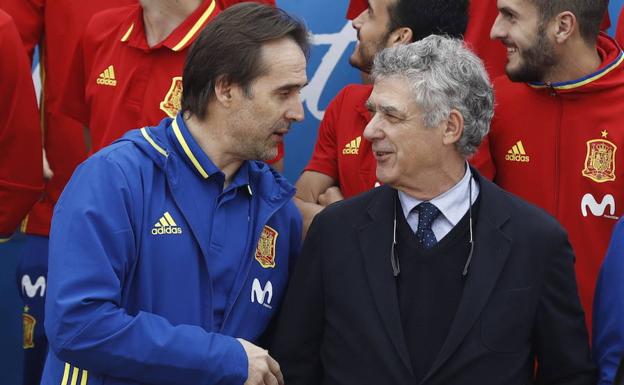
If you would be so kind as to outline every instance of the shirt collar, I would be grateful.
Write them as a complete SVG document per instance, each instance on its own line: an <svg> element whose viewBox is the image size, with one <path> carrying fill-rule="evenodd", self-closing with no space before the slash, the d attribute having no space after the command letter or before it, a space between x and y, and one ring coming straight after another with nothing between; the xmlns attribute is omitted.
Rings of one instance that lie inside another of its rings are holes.
<svg viewBox="0 0 624 385"><path fill-rule="evenodd" d="M461 180L450 189L430 200L429 202L436 206L448 221L454 226L460 221L468 209L466 201L470 188L469 187L472 183L472 196L470 200L471 204L475 201L479 193L479 186L471 175L470 167L466 166L466 170L464 175ZM411 211L419 204L424 202L399 190L398 193L399 198L405 218L407 218Z"/></svg>
<svg viewBox="0 0 624 385"><path fill-rule="evenodd" d="M155 49L163 46L177 52L182 50L189 46L196 39L203 27L219 13L220 9L215 0L205 0L198 8L163 41L155 46L150 48L147 44L144 25L142 7L138 6L135 12L133 12L123 25L122 29L123 33L120 40L132 47L143 49Z"/></svg>
<svg viewBox="0 0 624 385"><path fill-rule="evenodd" d="M213 174L221 171L218 168L210 159L195 140L188 129L183 119L181 114L178 114L175 119L172 120L170 133L169 135L177 148L181 156L202 178L207 179Z"/></svg>

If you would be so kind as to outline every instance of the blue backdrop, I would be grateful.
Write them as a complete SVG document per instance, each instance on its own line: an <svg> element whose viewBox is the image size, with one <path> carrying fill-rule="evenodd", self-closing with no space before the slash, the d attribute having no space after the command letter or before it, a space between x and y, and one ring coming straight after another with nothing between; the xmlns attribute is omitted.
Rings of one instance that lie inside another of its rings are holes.
<svg viewBox="0 0 624 385"><path fill-rule="evenodd" d="M291 131L286 137L285 175L293 184L310 157L316 137L317 129L327 105L343 86L349 83L358 82L360 78L359 72L350 67L348 59L353 50L356 38L355 31L345 17L348 0L324 0L316 1L278 0L277 4L282 8L301 17L306 23L312 34L312 48L309 60L307 74L310 84L301 92L305 111L305 120L300 123L294 124Z"/></svg>

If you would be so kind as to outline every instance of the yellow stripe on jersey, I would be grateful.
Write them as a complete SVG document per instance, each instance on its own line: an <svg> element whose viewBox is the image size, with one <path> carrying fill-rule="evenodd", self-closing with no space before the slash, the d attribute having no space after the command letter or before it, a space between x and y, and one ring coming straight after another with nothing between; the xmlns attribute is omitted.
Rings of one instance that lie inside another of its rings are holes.
<svg viewBox="0 0 624 385"><path fill-rule="evenodd" d="M67 385L68 379L69 378L70 366L68 363L65 363L64 371L63 376L61 381L61 385Z"/></svg>
<svg viewBox="0 0 624 385"><path fill-rule="evenodd" d="M128 39L132 31L133 31L134 23L133 23L124 35L121 40L122 42L126 42Z"/></svg>
<svg viewBox="0 0 624 385"><path fill-rule="evenodd" d="M212 0L211 4L209 6L195 24L178 44L171 49L174 51L178 51L184 47L188 42L197 32L210 16L213 12L216 6L216 0Z"/></svg>
<svg viewBox="0 0 624 385"><path fill-rule="evenodd" d="M80 385L87 385L88 379L88 371L86 370L82 370L82 374L81 381Z"/></svg>
<svg viewBox="0 0 624 385"><path fill-rule="evenodd" d="M71 385L76 385L79 373L80 370L76 367L74 367L72 373Z"/></svg>
<svg viewBox="0 0 624 385"><path fill-rule="evenodd" d="M175 135L185 152L188 157L201 175L205 179L209 178L208 174L203 168L195 157L191 151L180 130L175 118L172 123L173 130Z"/></svg>
<svg viewBox="0 0 624 385"><path fill-rule="evenodd" d="M142 127L140 131L144 137L157 151L163 155L163 156L168 157L168 155L166 151L156 144L154 140L149 136L145 127Z"/></svg>

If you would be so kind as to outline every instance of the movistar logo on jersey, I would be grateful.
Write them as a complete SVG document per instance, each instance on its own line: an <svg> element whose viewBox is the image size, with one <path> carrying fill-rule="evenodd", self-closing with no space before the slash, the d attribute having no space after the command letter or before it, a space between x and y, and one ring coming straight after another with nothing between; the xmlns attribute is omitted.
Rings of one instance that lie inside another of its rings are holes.
<svg viewBox="0 0 624 385"><path fill-rule="evenodd" d="M154 226L151 231L152 235L175 235L182 234L182 230L176 223L172 217L169 212L165 212L164 214Z"/></svg>
<svg viewBox="0 0 624 385"><path fill-rule="evenodd" d="M531 158L527 154L522 143L522 141L518 141L508 152L504 158L508 161L516 162L529 163Z"/></svg>

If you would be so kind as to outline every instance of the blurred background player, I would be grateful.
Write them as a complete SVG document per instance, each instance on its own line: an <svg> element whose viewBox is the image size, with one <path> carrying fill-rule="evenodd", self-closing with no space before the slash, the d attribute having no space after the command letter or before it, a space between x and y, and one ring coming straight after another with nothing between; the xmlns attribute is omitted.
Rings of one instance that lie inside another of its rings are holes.
<svg viewBox="0 0 624 385"><path fill-rule="evenodd" d="M21 39L10 15L0 9L0 81L0 103L2 110L0 117L0 242L7 241L40 195L43 188L42 145L36 100L28 59L23 49Z"/></svg>
<svg viewBox="0 0 624 385"><path fill-rule="evenodd" d="M605 254L612 230L624 204L624 170L616 165L621 154L617 149L624 144L624 55L613 39L598 32L608 5L608 0L498 0L499 14L491 29L491 37L500 41L507 49L506 75L494 81L497 104L488 146L482 147L476 156L482 164L491 151L491 164L495 172L494 181L503 188L536 204L558 219L568 232L576 257L576 270L581 301L590 331L594 289L600 265Z"/></svg>
<svg viewBox="0 0 624 385"><path fill-rule="evenodd" d="M68 68L73 54L87 24L92 15L107 8L135 3L135 0L90 1L60 0L48 3L44 0L0 0L0 7L13 16L29 58L33 59L35 48L39 44L40 71L42 84L41 105L41 129L45 153L44 159L49 166L44 192L22 224L21 230L27 234L20 256L17 271L17 283L24 306L23 320L24 330L24 351L23 384L38 384L47 347L47 341L43 330L44 310L44 297L46 288L48 239L53 208L76 166L86 158L87 150L82 125L59 112L62 104L61 92L65 82L72 83L76 80L73 73L68 76ZM39 116L32 113L32 119L36 116L39 126Z"/></svg>
<svg viewBox="0 0 624 385"><path fill-rule="evenodd" d="M375 160L371 151L371 144L362 137L362 133L370 118L369 114L364 105L372 90L372 85L351 84L343 88L328 106L319 128L317 140L312 157L296 184L298 191L295 199L304 217L304 230L308 227L314 215L323 209L327 204L356 195L375 186ZM434 33L457 37L461 37L465 31L468 20L468 0L370 0L367 7L353 20L353 26L357 32L357 44L350 58L350 64L364 72L369 72L375 55L384 48L416 41Z"/></svg>
<svg viewBox="0 0 624 385"><path fill-rule="evenodd" d="M220 12L221 8L217 0L142 0L139 4L102 12L90 21L69 70L78 80L64 90L64 111L89 128L94 152L111 143L132 128L156 124L164 117L174 117L180 107L180 97L182 89L182 69L188 49L204 26ZM280 161L283 154L283 148L280 144L280 151L273 163ZM281 169L281 162L274 167ZM226 5L235 3L229 0Z"/></svg>
<svg viewBox="0 0 624 385"><path fill-rule="evenodd" d="M505 54L504 49L494 41L489 38L489 30L497 15L496 0L473 0L469 1L468 16L468 24L464 35L464 39L472 50L481 58L490 77L492 79L504 73ZM368 8L368 0L350 0L349 7L347 11L347 18L352 20Z"/></svg>
<svg viewBox="0 0 624 385"><path fill-rule="evenodd" d="M50 242L49 292L46 301L46 330L51 345L42 380L43 385L74 384L263 384L283 384L278 364L257 344L278 309L301 242L301 217L292 200L295 188L262 161L276 156L279 139L289 131L290 123L304 119L300 91L307 83L306 68L309 35L304 25L284 12L270 6L249 3L233 6L216 17L199 35L184 66L184 89L180 111L174 119L164 118L159 125L132 130L120 140L93 155L76 170L55 209Z"/></svg>

